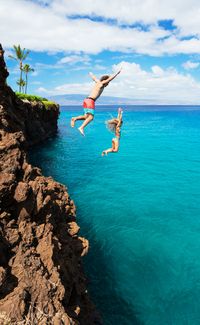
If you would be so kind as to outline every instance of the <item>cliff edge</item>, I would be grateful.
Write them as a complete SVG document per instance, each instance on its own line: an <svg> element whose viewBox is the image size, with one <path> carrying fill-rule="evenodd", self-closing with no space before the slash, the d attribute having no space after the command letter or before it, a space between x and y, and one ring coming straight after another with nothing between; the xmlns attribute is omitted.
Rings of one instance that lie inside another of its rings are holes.
<svg viewBox="0 0 200 325"><path fill-rule="evenodd" d="M56 182L50 177L44 177L40 169L30 165L27 156L27 148L33 144L41 142L56 132L59 109L57 105L48 111L42 103L30 103L19 100L11 88L7 86L6 81L8 74L4 60L3 51L0 44L0 324L87 324L100 324L100 320L90 299L87 292L86 281L82 268L81 257L87 253L89 244L87 240L78 236L79 227L76 222L75 206L64 186Z"/></svg>

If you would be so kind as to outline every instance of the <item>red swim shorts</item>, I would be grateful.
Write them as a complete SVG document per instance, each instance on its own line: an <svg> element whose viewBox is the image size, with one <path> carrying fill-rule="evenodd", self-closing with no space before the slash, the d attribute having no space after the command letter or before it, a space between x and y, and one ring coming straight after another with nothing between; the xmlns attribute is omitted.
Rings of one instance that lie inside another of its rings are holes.
<svg viewBox="0 0 200 325"><path fill-rule="evenodd" d="M95 109L95 103L94 99L90 98L85 98L83 102L83 108L90 109Z"/></svg>

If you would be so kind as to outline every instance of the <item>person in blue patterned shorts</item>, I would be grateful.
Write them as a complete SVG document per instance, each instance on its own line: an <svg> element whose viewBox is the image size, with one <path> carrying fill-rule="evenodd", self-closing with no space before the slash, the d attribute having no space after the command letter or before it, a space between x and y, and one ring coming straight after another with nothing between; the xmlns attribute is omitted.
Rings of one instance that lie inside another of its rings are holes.
<svg viewBox="0 0 200 325"><path fill-rule="evenodd" d="M95 83L95 84L90 94L87 98L85 98L83 102L84 114L76 117L72 117L71 122L71 127L74 127L77 120L85 120L82 124L78 129L83 136L85 135L84 132L84 128L94 119L95 105L95 101L99 98L102 93L104 89L109 83L111 81L121 72L121 68L118 72L110 76L108 75L104 75L99 79L92 73L90 72L89 74Z"/></svg>

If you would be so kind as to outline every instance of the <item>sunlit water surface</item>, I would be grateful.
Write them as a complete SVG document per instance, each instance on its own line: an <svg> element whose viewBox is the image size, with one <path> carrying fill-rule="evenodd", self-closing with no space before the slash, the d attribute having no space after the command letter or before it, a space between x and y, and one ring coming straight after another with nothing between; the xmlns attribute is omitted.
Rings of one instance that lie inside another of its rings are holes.
<svg viewBox="0 0 200 325"><path fill-rule="evenodd" d="M84 258L85 270L89 279L89 291L102 315L105 324L115 324L130 325L134 324L157 325L200 325L200 107L124 107L124 120L119 154L101 157L101 151L111 145L112 134L106 129L104 121L115 115L118 107L98 107L95 119L86 130L86 138L82 137L77 130L69 127L70 118L82 112L81 107L63 107L60 115L58 135L41 146L33 149L30 154L31 161L42 168L45 175L50 175L67 186L70 194L77 207L77 219L83 235L90 240L90 253Z"/></svg>

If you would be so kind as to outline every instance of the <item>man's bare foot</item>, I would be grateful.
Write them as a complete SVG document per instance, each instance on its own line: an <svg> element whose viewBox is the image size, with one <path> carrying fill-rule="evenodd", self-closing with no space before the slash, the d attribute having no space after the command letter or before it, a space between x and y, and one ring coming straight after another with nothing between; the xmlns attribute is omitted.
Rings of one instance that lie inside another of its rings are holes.
<svg viewBox="0 0 200 325"><path fill-rule="evenodd" d="M75 119L73 117L71 120L71 127L74 127L75 125Z"/></svg>
<svg viewBox="0 0 200 325"><path fill-rule="evenodd" d="M102 152L102 156L107 155L107 153L108 152L104 151Z"/></svg>
<svg viewBox="0 0 200 325"><path fill-rule="evenodd" d="M78 129L83 136L85 136L84 131L80 126Z"/></svg>

